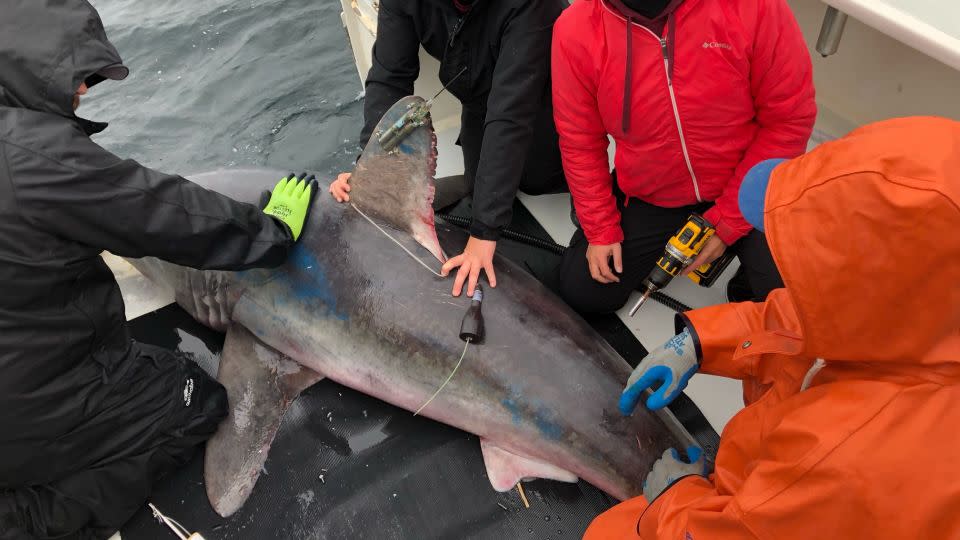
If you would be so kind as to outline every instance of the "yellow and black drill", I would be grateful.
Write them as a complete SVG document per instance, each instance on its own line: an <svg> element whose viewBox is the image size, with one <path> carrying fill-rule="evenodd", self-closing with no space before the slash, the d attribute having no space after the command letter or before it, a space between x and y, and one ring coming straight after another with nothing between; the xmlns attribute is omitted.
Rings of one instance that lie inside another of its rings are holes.
<svg viewBox="0 0 960 540"><path fill-rule="evenodd" d="M700 215L694 213L673 237L668 242L662 255L656 265L642 283L644 293L628 314L632 317L642 305L654 292L667 286L670 282L683 268L692 263L707 242L715 233L714 227ZM729 250L712 263L702 265L689 275L690 279L704 287L709 287L725 269L733 257Z"/></svg>

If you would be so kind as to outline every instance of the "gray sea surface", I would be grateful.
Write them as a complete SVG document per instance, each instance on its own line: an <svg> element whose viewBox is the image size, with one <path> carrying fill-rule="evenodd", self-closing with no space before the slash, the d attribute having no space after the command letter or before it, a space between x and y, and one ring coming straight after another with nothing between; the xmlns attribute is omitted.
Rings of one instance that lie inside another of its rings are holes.
<svg viewBox="0 0 960 540"><path fill-rule="evenodd" d="M168 173L186 174L225 167L267 166L293 170L313 170L323 175L322 184L338 172L349 169L358 152L358 138L362 122L362 90L345 29L340 20L340 4L335 0L204 0L196 3L179 0L94 0L110 38L132 72L124 82L106 81L92 88L78 111L79 116L111 123L108 129L94 138L100 144L120 156Z"/></svg>

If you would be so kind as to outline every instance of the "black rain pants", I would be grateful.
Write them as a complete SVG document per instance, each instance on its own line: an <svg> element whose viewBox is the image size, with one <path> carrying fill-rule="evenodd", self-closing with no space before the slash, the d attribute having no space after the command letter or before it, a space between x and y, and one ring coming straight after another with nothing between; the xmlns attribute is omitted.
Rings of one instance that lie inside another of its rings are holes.
<svg viewBox="0 0 960 540"><path fill-rule="evenodd" d="M53 480L7 486L0 467L0 540L54 539L101 539L111 537L146 501L157 478L188 462L201 443L210 438L227 414L227 396L224 388L189 358L158 347L134 343L136 354L123 374L102 383L114 386L109 396L92 415L99 433L108 432L108 437L90 438L83 428L65 436L83 439L88 448L74 456L58 456L50 461L74 460L74 469ZM49 477L49 471L36 471L36 477ZM30 477L29 471L18 471L17 477Z"/></svg>

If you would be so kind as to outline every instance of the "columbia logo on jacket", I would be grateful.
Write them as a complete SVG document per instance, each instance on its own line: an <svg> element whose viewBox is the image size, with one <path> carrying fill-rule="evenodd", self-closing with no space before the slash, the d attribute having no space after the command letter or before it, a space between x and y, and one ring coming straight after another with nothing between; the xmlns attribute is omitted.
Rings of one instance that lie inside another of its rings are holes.
<svg viewBox="0 0 960 540"><path fill-rule="evenodd" d="M714 41L705 41L702 45L703 49L719 48L723 49L732 50L732 46L727 43L718 42Z"/></svg>

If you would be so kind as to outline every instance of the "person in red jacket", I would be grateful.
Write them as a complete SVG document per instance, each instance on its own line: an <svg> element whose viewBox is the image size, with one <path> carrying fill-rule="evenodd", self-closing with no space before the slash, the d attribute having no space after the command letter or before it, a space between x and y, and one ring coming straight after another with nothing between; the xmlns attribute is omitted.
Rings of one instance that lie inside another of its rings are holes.
<svg viewBox="0 0 960 540"><path fill-rule="evenodd" d="M952 431L960 421L960 237L960 122L943 118L922 117L894 119L866 126L788 162L767 161L752 168L743 183L738 199L746 219L765 231L786 287L773 291L765 302L730 303L691 311L677 317L684 332L640 361L621 397L620 409L627 414L637 406L655 408L670 402L682 391L691 370L742 380L745 405L724 428L712 474L707 474L697 451L687 451L692 464L669 450L646 474L643 494L605 512L586 530L585 540L869 539L874 540L960 538L960 464ZM643 390L664 381L649 398Z"/></svg>
<svg viewBox="0 0 960 540"><path fill-rule="evenodd" d="M742 219L735 200L742 177L755 164L768 158L793 158L805 152L816 114L810 57L799 28L785 0L579 0L562 13L555 25L552 50L554 114L565 172L581 227L574 235L560 267L560 295L580 312L610 312L622 307L662 253L667 241L694 211L702 214L718 231L690 268L712 261L729 248L736 251L755 300L762 300L770 290L783 286L763 236ZM608 164L608 135L616 142L615 173L611 174Z"/></svg>

